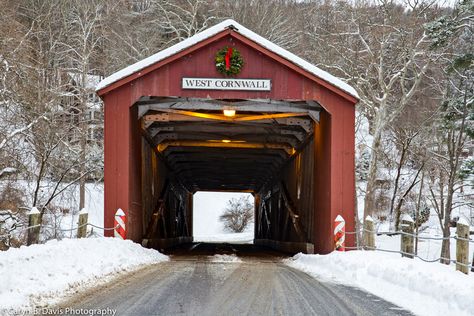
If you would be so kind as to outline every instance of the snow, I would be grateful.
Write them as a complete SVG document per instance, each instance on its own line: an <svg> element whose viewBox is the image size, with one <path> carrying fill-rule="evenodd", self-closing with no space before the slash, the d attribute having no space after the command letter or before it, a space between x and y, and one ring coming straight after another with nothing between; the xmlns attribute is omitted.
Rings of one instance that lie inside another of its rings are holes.
<svg viewBox="0 0 474 316"><path fill-rule="evenodd" d="M149 66L167 58L180 52L221 32L230 27L240 34L271 51L336 87L357 98L359 97L355 89L340 79L317 67L288 51L282 48L257 34L241 25L234 20L228 19L199 33L153 55L123 69L102 80L96 87L96 92L124 78L134 74L140 75L139 71Z"/></svg>
<svg viewBox="0 0 474 316"><path fill-rule="evenodd" d="M459 224L467 226L471 226L470 225L469 221L465 218L464 217L460 217L459 221L457 222L458 226Z"/></svg>
<svg viewBox="0 0 474 316"><path fill-rule="evenodd" d="M34 207L26 214L29 215L40 214L40 211L35 207Z"/></svg>
<svg viewBox="0 0 474 316"><path fill-rule="evenodd" d="M122 240L115 238L102 238L52 240L47 243L10 249L0 253L0 314L3 315L1 310L24 308L31 308L48 304L53 304L78 290L104 283L113 277L136 269L144 265L167 261L168 257L155 250L147 249L129 240Z"/></svg>
<svg viewBox="0 0 474 316"><path fill-rule="evenodd" d="M194 194L193 205L193 229L194 241L201 242L220 242L243 243L253 243L254 233L254 226L252 222L243 233L232 233L225 231L222 223L219 219L219 217L223 212L229 200L233 198L239 198L243 196L250 196L250 193L224 192L198 192Z"/></svg>
<svg viewBox="0 0 474 316"><path fill-rule="evenodd" d="M401 218L402 221L410 222L414 222L414 221L411 216L407 214L403 214Z"/></svg>
<svg viewBox="0 0 474 316"><path fill-rule="evenodd" d="M194 235L194 241L198 242L202 242L219 243L224 242L236 244L252 244L254 239L253 226L252 227L252 231L245 231L242 233L226 233L210 235Z"/></svg>
<svg viewBox="0 0 474 316"><path fill-rule="evenodd" d="M79 215L84 214L88 214L88 212L86 208L83 208L79 213Z"/></svg>
<svg viewBox="0 0 474 316"><path fill-rule="evenodd" d="M334 252L328 255L310 255L298 254L284 262L290 266L303 271L323 281L338 283L358 287L395 304L408 309L418 315L428 315L433 316L440 315L473 315L474 307L474 300L471 295L474 291L474 275L465 275L454 270L454 266L448 266L437 263L426 263L416 259L401 258L399 254L390 254L371 251L352 251L348 252Z"/></svg>
<svg viewBox="0 0 474 316"><path fill-rule="evenodd" d="M0 170L0 176L1 178L4 174L5 175L17 172L17 169L12 167L7 167Z"/></svg>
<svg viewBox="0 0 474 316"><path fill-rule="evenodd" d="M88 223L100 227L104 227L104 200L103 183L86 183L86 190L85 209L88 214ZM79 212L73 210L78 203L75 198L79 195L79 185L74 185L57 197L55 199L54 203L59 206L70 209L71 212L62 216L59 224L60 224L61 229L72 231L66 231L64 237L73 237L76 233L76 231L72 229L77 227ZM88 233L92 232L96 235L103 236L104 230L89 226L88 226ZM31 183L25 182L20 185L26 189L31 190Z"/></svg>
<svg viewBox="0 0 474 316"><path fill-rule="evenodd" d="M90 90L94 90L94 89L100 82L102 78L102 76L90 74L87 74L85 80L85 88ZM82 84L82 73L78 72L68 72L68 74L72 80L74 80L76 84L78 86Z"/></svg>
<svg viewBox="0 0 474 316"><path fill-rule="evenodd" d="M440 257L442 244L442 240L419 239L417 255L426 260L434 261ZM378 249L398 251L400 250L401 239L401 235L375 235L375 244ZM438 238L442 238L442 232L440 228L432 226L425 228L424 232L420 232L420 236L425 237ZM456 257L456 240L451 237L450 244L450 257L455 260ZM473 251L469 251L469 255L468 262L472 262L474 253ZM451 228L451 236L455 236L456 232L456 228ZM470 248L474 247L474 243L470 242ZM454 269L454 264L451 264L451 269ZM439 264L435 262L434 264Z"/></svg>
<svg viewBox="0 0 474 316"><path fill-rule="evenodd" d="M234 254L230 255L222 254L217 254L211 257L211 262L218 263L240 263L243 261L235 255Z"/></svg>

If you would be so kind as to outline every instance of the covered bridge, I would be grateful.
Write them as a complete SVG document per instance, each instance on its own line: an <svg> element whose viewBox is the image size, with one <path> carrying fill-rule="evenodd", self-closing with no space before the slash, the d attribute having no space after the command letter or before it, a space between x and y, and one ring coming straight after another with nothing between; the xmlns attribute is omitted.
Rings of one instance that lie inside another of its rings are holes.
<svg viewBox="0 0 474 316"><path fill-rule="evenodd" d="M113 226L115 211L120 208L126 213L127 238L154 247L165 247L192 240L193 194L198 191L224 191L251 192L255 198L255 242L282 250L327 253L334 249L333 224L337 214L345 218L347 231L354 231L355 182L354 173L355 105L359 99L354 89L337 78L272 43L232 20L226 20L198 34L122 70L103 80L97 90L105 105L105 227ZM346 245L354 244L353 236L347 236Z"/></svg>

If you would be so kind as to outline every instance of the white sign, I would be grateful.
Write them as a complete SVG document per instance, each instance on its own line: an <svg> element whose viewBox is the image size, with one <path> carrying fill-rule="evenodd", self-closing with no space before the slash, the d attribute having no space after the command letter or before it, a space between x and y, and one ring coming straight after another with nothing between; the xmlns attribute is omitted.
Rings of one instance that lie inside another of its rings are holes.
<svg viewBox="0 0 474 316"><path fill-rule="evenodd" d="M271 91L271 79L245 79L223 78L182 78L182 89L188 89L211 90L234 90L257 91Z"/></svg>

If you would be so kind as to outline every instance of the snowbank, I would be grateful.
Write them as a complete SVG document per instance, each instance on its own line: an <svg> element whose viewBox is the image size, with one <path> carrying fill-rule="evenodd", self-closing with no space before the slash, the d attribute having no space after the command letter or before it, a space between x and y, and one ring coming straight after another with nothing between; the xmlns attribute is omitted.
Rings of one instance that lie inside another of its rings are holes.
<svg viewBox="0 0 474 316"><path fill-rule="evenodd" d="M352 251L347 253L335 252L328 255L310 255L298 254L285 261L289 266L299 269L321 280L335 282L358 287L400 306L406 308L419 315L473 315L474 307L474 300L471 295L474 291L474 275L467 276L454 270L454 266L447 266L437 263L427 263L417 260L402 258L397 254L390 254L367 251Z"/></svg>
<svg viewBox="0 0 474 316"><path fill-rule="evenodd" d="M91 238L87 239L65 239L61 241L52 240L45 244L33 245L28 247L12 248L7 251L0 252L0 315L2 310L33 307L56 303L62 297L81 287L90 287L104 282L119 274L136 269L143 265L167 261L168 257L155 250L147 249L129 240L122 240L114 238Z"/></svg>
<svg viewBox="0 0 474 316"><path fill-rule="evenodd" d="M217 243L224 242L236 244L253 244L254 236L253 230L252 232L234 233L227 233L217 234L210 236L207 235L203 236L198 235L194 236L193 240L197 242L204 242Z"/></svg>

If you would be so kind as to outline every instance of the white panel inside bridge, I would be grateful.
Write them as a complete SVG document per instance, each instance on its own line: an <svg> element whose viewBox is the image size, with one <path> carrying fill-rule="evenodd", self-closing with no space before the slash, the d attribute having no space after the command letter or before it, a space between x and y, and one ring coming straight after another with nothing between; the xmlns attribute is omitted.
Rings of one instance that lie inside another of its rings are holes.
<svg viewBox="0 0 474 316"><path fill-rule="evenodd" d="M233 198L239 198L243 196L248 196L252 204L254 204L254 198L250 193L232 192L195 192L193 199L193 233L194 241L201 242L217 242L240 243L253 243L254 233L254 222L250 223L247 228L243 233L233 233L224 229L224 225L219 219L220 216L224 211L227 205L227 202Z"/></svg>

